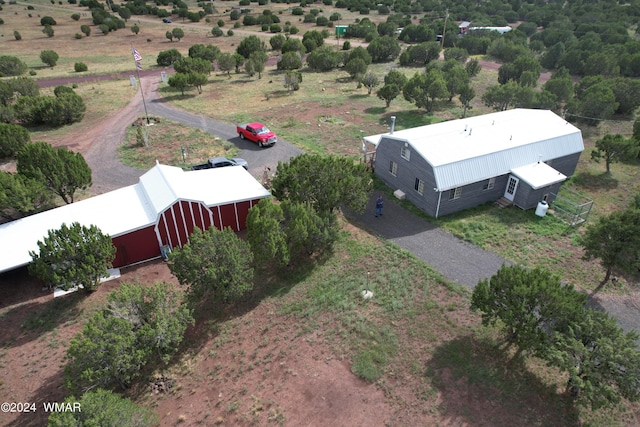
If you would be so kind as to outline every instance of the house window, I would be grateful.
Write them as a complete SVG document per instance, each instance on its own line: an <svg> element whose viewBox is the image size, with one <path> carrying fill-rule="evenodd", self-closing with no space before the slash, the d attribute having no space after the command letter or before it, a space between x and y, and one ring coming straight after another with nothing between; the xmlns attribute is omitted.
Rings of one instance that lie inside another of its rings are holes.
<svg viewBox="0 0 640 427"><path fill-rule="evenodd" d="M486 181L483 187L483 190L489 190L494 188L495 182L495 176L494 178L490 178L490 179Z"/></svg>
<svg viewBox="0 0 640 427"><path fill-rule="evenodd" d="M414 187L417 192L421 195L425 194L424 193L424 181L418 178L416 178Z"/></svg>
<svg viewBox="0 0 640 427"><path fill-rule="evenodd" d="M410 159L410 151L408 147L404 146L401 149L401 157L406 160L409 161Z"/></svg>
<svg viewBox="0 0 640 427"><path fill-rule="evenodd" d="M398 166L396 162L392 161L390 161L389 171L393 176L397 176L397 172Z"/></svg>
<svg viewBox="0 0 640 427"><path fill-rule="evenodd" d="M461 187L457 187L455 188L450 190L449 196L449 200L452 200L459 199L461 195Z"/></svg>

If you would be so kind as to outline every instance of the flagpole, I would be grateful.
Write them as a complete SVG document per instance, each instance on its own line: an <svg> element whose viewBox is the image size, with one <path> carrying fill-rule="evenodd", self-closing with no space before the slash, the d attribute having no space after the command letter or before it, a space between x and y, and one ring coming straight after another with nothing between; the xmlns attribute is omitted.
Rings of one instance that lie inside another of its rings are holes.
<svg viewBox="0 0 640 427"><path fill-rule="evenodd" d="M137 62L135 56L136 51L131 44L132 54L134 58L134 62L136 67L136 73L140 88L145 114L147 125L150 125L150 122L144 96L144 92L142 86L141 80L139 75L139 71L141 67L138 60Z"/></svg>

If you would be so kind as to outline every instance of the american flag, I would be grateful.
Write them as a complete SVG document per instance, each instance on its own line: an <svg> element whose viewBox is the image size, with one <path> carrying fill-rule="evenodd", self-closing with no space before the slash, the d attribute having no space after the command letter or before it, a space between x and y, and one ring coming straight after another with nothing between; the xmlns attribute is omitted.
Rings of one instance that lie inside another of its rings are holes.
<svg viewBox="0 0 640 427"><path fill-rule="evenodd" d="M137 70L141 71L143 68L140 62L137 61L135 62Z"/></svg>
<svg viewBox="0 0 640 427"><path fill-rule="evenodd" d="M138 51L134 48L132 48L132 50L133 56L135 61L138 62L142 60L142 57Z"/></svg>

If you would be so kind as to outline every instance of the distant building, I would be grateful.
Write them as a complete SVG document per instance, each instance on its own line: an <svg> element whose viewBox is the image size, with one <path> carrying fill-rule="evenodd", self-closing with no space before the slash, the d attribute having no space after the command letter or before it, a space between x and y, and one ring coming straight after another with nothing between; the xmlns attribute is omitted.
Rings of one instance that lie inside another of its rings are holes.
<svg viewBox="0 0 640 427"><path fill-rule="evenodd" d="M540 200L552 201L562 182L573 174L584 146L580 130L549 110L514 109L500 112L397 131L392 126L389 133L365 137L364 141L375 145L375 174L394 190L400 190L408 200L435 218L504 198L523 209L534 208Z"/></svg>
<svg viewBox="0 0 640 427"><path fill-rule="evenodd" d="M479 30L493 31L497 31L501 34L503 34L512 30L512 27L508 26L496 27L484 26L480 26L482 27L468 27L467 32Z"/></svg>

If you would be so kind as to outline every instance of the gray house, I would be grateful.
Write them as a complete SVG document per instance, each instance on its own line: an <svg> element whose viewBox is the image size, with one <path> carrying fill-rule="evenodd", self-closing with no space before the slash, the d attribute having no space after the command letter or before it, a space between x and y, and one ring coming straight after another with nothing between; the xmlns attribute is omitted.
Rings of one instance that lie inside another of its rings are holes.
<svg viewBox="0 0 640 427"><path fill-rule="evenodd" d="M405 197L431 216L438 217L503 198L523 209L533 208L542 200L552 201L562 182L573 174L584 146L580 130L549 110L514 109L500 112L397 131L392 126L389 133L365 137L364 141L376 146L375 159L375 174L400 195Z"/></svg>

